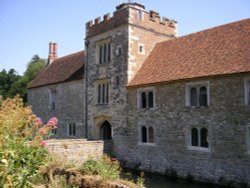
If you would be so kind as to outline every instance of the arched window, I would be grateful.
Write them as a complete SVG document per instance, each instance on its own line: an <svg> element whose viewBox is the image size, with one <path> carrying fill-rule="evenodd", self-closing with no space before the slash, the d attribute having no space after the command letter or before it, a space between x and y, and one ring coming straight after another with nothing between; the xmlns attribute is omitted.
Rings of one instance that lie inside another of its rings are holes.
<svg viewBox="0 0 250 188"><path fill-rule="evenodd" d="M208 148L208 139L207 141L208 134L208 130L206 128L202 128L200 131L200 138L201 144L200 145L201 147L205 147Z"/></svg>
<svg viewBox="0 0 250 188"><path fill-rule="evenodd" d="M147 128L146 127L142 127L141 130L141 137L142 141L141 139L142 143L146 143L147 141Z"/></svg>
<svg viewBox="0 0 250 188"><path fill-rule="evenodd" d="M148 106L149 108L153 108L154 104L154 96L152 91L151 90L148 94Z"/></svg>
<svg viewBox="0 0 250 188"><path fill-rule="evenodd" d="M102 140L112 140L112 131L110 123L107 121L106 121L101 125L100 130L101 135L100 135Z"/></svg>
<svg viewBox="0 0 250 188"><path fill-rule="evenodd" d="M194 146L198 146L198 129L196 128L192 128L191 133L191 145Z"/></svg>
<svg viewBox="0 0 250 188"><path fill-rule="evenodd" d="M190 105L193 106L197 106L197 89L193 87L193 88L190 89Z"/></svg>
<svg viewBox="0 0 250 188"><path fill-rule="evenodd" d="M141 95L141 108L146 108L147 106L146 92L142 92Z"/></svg>
<svg viewBox="0 0 250 188"><path fill-rule="evenodd" d="M148 130L149 139L149 143L154 143L154 131L153 127L149 127Z"/></svg>
<svg viewBox="0 0 250 188"><path fill-rule="evenodd" d="M199 101L199 105L202 106L207 106L207 91L206 87L201 87L200 90Z"/></svg>

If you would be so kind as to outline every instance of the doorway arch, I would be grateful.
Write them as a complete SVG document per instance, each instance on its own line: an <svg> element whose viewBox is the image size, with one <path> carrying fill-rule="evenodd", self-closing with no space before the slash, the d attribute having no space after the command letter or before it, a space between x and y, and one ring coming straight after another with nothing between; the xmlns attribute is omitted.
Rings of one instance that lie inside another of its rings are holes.
<svg viewBox="0 0 250 188"><path fill-rule="evenodd" d="M112 129L111 125L108 121L104 121L100 127L100 138L103 140L112 140Z"/></svg>

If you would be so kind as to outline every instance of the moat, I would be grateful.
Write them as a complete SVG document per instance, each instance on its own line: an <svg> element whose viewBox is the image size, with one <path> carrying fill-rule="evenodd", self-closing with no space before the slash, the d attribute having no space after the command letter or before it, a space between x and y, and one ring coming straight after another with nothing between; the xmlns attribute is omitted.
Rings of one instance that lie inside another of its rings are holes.
<svg viewBox="0 0 250 188"><path fill-rule="evenodd" d="M144 177L145 179L145 187L148 188L221 188L226 187L217 185L203 183L195 182L194 181L190 182L186 180L178 179L174 179L168 178L162 175L153 174L149 173L146 173Z"/></svg>

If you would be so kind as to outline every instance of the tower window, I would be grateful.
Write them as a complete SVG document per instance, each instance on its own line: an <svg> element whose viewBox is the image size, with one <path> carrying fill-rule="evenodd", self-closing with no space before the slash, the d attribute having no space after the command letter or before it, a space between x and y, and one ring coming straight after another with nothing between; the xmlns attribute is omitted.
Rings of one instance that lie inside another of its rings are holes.
<svg viewBox="0 0 250 188"><path fill-rule="evenodd" d="M108 80L100 80L102 81L98 81L96 84L96 88L97 104L108 104L109 102L109 84Z"/></svg>
<svg viewBox="0 0 250 188"><path fill-rule="evenodd" d="M144 52L144 45L143 44L139 44L139 45L138 49L139 53L144 54L145 50Z"/></svg>
<svg viewBox="0 0 250 188"><path fill-rule="evenodd" d="M103 64L108 63L111 61L111 42L109 39L108 41L104 41L103 43L103 41L98 44L99 46L99 59L98 57L99 64Z"/></svg>

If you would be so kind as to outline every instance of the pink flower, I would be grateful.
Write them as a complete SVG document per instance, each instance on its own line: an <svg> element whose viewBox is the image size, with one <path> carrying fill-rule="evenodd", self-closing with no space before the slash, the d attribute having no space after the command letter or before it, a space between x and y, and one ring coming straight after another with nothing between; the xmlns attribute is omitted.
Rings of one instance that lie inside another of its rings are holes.
<svg viewBox="0 0 250 188"><path fill-rule="evenodd" d="M47 124L47 125L52 127L56 127L56 126L58 123L58 121L56 117L52 117L54 118L51 118Z"/></svg>
<svg viewBox="0 0 250 188"><path fill-rule="evenodd" d="M47 145L46 141L41 141L40 144L43 148L44 147Z"/></svg>
<svg viewBox="0 0 250 188"><path fill-rule="evenodd" d="M46 130L43 128L39 129L40 136L41 135L45 135L46 134Z"/></svg>
<svg viewBox="0 0 250 188"><path fill-rule="evenodd" d="M35 125L38 127L42 126L43 124L43 123L40 117L37 117L35 121Z"/></svg>

